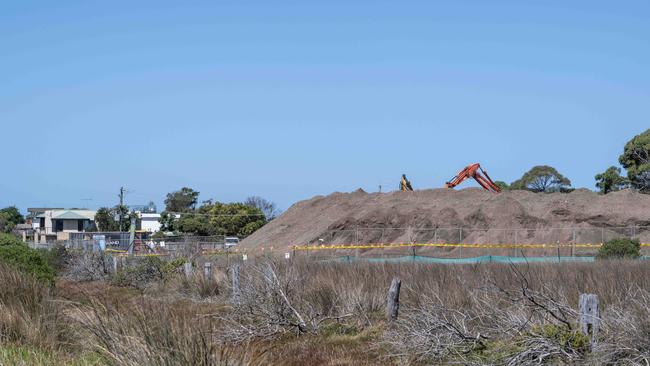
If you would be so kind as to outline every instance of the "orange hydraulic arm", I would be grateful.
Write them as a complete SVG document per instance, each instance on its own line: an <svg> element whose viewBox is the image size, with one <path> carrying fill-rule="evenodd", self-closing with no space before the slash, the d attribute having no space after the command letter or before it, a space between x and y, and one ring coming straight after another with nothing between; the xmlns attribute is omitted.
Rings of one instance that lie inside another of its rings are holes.
<svg viewBox="0 0 650 366"><path fill-rule="evenodd" d="M473 178L485 189L494 193L498 193L502 191L492 180L487 173L487 172L482 169L479 163L475 163L468 166L457 174L453 179L444 185L448 188L454 188L465 180L469 178Z"/></svg>

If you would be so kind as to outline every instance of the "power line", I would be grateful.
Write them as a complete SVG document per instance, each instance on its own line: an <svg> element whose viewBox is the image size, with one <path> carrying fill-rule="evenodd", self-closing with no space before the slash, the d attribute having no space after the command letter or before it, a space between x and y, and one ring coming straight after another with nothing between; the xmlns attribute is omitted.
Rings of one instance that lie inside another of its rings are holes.
<svg viewBox="0 0 650 366"><path fill-rule="evenodd" d="M182 212L166 212L173 215L194 215L198 216L219 217L264 217L267 215L261 214L206 214L202 213Z"/></svg>

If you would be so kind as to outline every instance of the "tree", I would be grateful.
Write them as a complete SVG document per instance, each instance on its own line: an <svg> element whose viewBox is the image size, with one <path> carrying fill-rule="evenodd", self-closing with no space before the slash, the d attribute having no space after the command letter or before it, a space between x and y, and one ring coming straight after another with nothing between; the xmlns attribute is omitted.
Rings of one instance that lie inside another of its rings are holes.
<svg viewBox="0 0 650 366"><path fill-rule="evenodd" d="M162 211L159 221L161 225L160 232L173 232L177 229L175 223L176 219L174 214L171 214L166 211L164 211L163 213Z"/></svg>
<svg viewBox="0 0 650 366"><path fill-rule="evenodd" d="M104 207L97 209L94 220L97 227L99 231L117 231L118 229L117 221L116 221L111 212L111 209Z"/></svg>
<svg viewBox="0 0 650 366"><path fill-rule="evenodd" d="M218 235L246 237L267 223L264 213L259 208L249 206L243 203L235 203L225 204L217 202L209 210L210 215L209 220L210 224L215 227Z"/></svg>
<svg viewBox="0 0 650 366"><path fill-rule="evenodd" d="M601 193L605 194L627 188L629 185L629 181L624 177L620 176L621 169L615 166L611 166L604 172L595 176L596 181L596 186L600 191Z"/></svg>
<svg viewBox="0 0 650 366"><path fill-rule="evenodd" d="M626 238L617 238L619 239L614 239L607 242L602 245L598 252L597 259L622 259L626 258L635 259L640 257L640 241Z"/></svg>
<svg viewBox="0 0 650 366"><path fill-rule="evenodd" d="M15 228L17 224L21 224L25 222L25 220L23 216L15 206L10 206L0 210L0 232L9 233Z"/></svg>
<svg viewBox="0 0 650 366"><path fill-rule="evenodd" d="M134 213L129 213L128 208L124 205L117 205L116 207L110 208L103 207L97 210L94 221L99 231L107 232L114 231L124 231L129 230L131 218ZM121 218L121 226L119 218Z"/></svg>
<svg viewBox="0 0 650 366"><path fill-rule="evenodd" d="M556 192L565 192L569 190L571 185L570 180L558 172L555 168L548 166L535 166L523 175L523 177L511 184L510 189L514 189L527 190L535 192L543 192L547 193Z"/></svg>
<svg viewBox="0 0 650 366"><path fill-rule="evenodd" d="M631 186L644 192L650 192L650 128L648 130L636 136L626 143L623 154L619 158L619 162L627 171L628 178L630 182Z"/></svg>
<svg viewBox="0 0 650 366"><path fill-rule="evenodd" d="M510 189L510 187L506 182L502 181L498 181L494 182L496 186L497 186L502 190L506 190Z"/></svg>
<svg viewBox="0 0 650 366"><path fill-rule="evenodd" d="M167 215L165 221L165 227L173 227L174 231L204 236L219 235L245 237L249 235L261 227L267 222L265 214L258 208L247 205L243 203L225 203L215 202L208 200L203 203L200 207L193 212L182 214L180 218L176 219L169 218L169 214L164 212L161 216L161 223L163 219L163 215Z"/></svg>
<svg viewBox="0 0 650 366"><path fill-rule="evenodd" d="M265 216L266 220L270 221L271 220L278 216L279 212L280 213L275 204L275 203L269 201L261 197L257 196L250 196L245 200L244 204L254 208L258 208Z"/></svg>
<svg viewBox="0 0 650 366"><path fill-rule="evenodd" d="M190 212L194 211L197 203L198 202L199 192L187 187L183 187L181 190L168 193L166 198L164 202L166 206L165 211L171 212L182 213Z"/></svg>

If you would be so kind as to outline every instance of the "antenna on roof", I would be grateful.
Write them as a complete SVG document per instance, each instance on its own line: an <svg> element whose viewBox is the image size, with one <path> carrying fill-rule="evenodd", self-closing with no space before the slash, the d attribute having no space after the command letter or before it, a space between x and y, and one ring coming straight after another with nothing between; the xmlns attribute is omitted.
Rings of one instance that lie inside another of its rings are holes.
<svg viewBox="0 0 650 366"><path fill-rule="evenodd" d="M87 202L92 201L94 200L91 198L82 198L79 200ZM81 206L85 206L87 204L85 203ZM83 207L86 208L88 207Z"/></svg>

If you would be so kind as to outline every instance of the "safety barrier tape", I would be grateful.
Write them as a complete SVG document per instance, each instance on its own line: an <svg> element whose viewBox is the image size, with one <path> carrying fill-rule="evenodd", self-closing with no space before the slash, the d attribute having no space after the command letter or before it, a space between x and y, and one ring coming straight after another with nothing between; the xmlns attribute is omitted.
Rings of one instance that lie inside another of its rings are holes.
<svg viewBox="0 0 650 366"><path fill-rule="evenodd" d="M536 248L540 249L549 248L598 248L602 246L602 243L566 244L475 244L453 243L402 243L398 244L373 244L331 245L309 246L295 246L291 249L298 250L326 250L349 249L381 249L423 247L442 247L477 248L483 249L496 248ZM650 247L650 243L642 243L641 247Z"/></svg>

